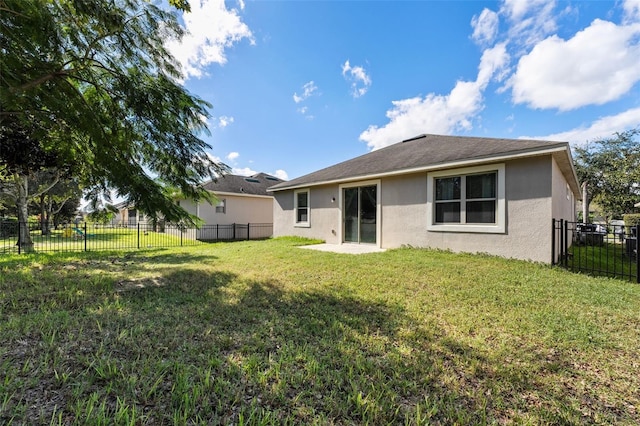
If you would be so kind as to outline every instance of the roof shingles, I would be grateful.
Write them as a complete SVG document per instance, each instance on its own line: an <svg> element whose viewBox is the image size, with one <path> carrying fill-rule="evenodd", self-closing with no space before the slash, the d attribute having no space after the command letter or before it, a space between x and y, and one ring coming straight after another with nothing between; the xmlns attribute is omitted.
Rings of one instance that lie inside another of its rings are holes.
<svg viewBox="0 0 640 426"><path fill-rule="evenodd" d="M488 159L506 156L558 148L568 148L568 144L564 142L555 142L536 140L526 140L430 135L422 135L363 155L274 186L269 189L270 192L308 185L338 181L368 176L372 176L438 166L463 161L468 161Z"/></svg>
<svg viewBox="0 0 640 426"><path fill-rule="evenodd" d="M280 179L263 173L259 173L252 176L244 176L229 174L221 176L215 181L210 181L204 184L202 188L215 193L233 193L251 195L272 196L267 191L268 188L276 184L284 182Z"/></svg>

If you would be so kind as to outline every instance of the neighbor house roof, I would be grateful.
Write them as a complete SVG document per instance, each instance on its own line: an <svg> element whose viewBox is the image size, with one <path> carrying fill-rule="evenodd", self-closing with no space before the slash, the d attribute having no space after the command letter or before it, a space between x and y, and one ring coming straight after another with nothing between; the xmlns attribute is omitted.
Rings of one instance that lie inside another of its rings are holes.
<svg viewBox="0 0 640 426"><path fill-rule="evenodd" d="M276 184L283 182L283 180L273 176L263 173L259 173L251 176L244 176L229 174L223 175L215 181L210 181L204 184L202 188L215 193L225 193L242 195L271 196L267 191L268 188Z"/></svg>
<svg viewBox="0 0 640 426"><path fill-rule="evenodd" d="M333 183L337 183L396 175L492 162L516 158L549 154L553 155L575 194L580 198L580 191L568 143L537 140L509 139L431 135L422 135L386 147L277 185L269 188L269 192Z"/></svg>

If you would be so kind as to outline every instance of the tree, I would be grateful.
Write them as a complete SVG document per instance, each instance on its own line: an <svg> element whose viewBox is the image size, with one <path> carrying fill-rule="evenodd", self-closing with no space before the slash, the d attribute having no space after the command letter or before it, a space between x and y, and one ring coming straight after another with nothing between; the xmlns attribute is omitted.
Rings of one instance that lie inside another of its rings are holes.
<svg viewBox="0 0 640 426"><path fill-rule="evenodd" d="M580 182L586 182L590 201L596 202L601 208L606 219L621 218L623 214L633 212L634 204L640 200L640 127L625 132L617 133L613 137L595 141L581 147L574 148L574 152L576 171Z"/></svg>
<svg viewBox="0 0 640 426"><path fill-rule="evenodd" d="M19 225L19 243L22 249L32 251L33 245L28 227L28 205L31 198L47 192L56 185L62 175L69 171L69 165L64 165L64 161L55 151L47 150L39 140L34 139L34 125L19 121L16 117L9 116L5 118L0 126L0 194L3 199L7 200L16 206ZM38 184L38 190L34 193L33 189L29 190Z"/></svg>
<svg viewBox="0 0 640 426"><path fill-rule="evenodd" d="M76 178L60 176L60 170L45 170L36 175L37 178L31 186L41 189L46 188L46 191L40 191L36 190L38 197L31 197L39 212L40 218L42 235L49 235L51 226L60 222L58 215L62 212L64 208L73 206L74 211L78 206L83 193ZM65 214L69 213L67 208Z"/></svg>
<svg viewBox="0 0 640 426"><path fill-rule="evenodd" d="M151 2L134 0L0 0L0 49L3 58L0 76L0 127L4 127L9 119L30 127L29 138L38 141L42 151L81 165L84 170L79 180L88 197L97 198L111 189L154 217L161 216L170 221L191 220L187 212L173 202L158 182L158 177L178 188L186 195L196 200L211 197L198 183L228 171L226 166L212 161L206 151L210 147L198 136L208 131L205 123L210 105L187 91L178 82L181 76L177 63L164 46L164 40L183 36L174 12L165 11ZM188 2L177 0L171 3L176 7L188 10Z"/></svg>

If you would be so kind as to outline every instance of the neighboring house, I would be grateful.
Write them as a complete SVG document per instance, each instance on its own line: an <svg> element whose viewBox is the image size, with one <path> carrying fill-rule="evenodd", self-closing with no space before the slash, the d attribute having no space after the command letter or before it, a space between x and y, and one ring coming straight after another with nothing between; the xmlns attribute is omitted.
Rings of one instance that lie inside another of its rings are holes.
<svg viewBox="0 0 640 426"><path fill-rule="evenodd" d="M140 223L146 223L146 219L145 215L133 206L125 202L121 202L114 205L118 210L118 212L112 220L111 223L116 226L136 226Z"/></svg>
<svg viewBox="0 0 640 426"><path fill-rule="evenodd" d="M331 244L369 244L382 248L391 248L404 246L427 247L468 252L484 252L500 256L550 262L552 254L552 218L575 221L575 203L580 191L568 143L561 142L426 135L422 135L274 186L268 190L274 194L274 236L292 235L322 239Z"/></svg>
<svg viewBox="0 0 640 426"><path fill-rule="evenodd" d="M259 173L252 176L242 176L230 174L224 175L213 181L203 184L204 188L213 193L216 199L213 205L205 201L196 203L189 200L179 200L180 205L190 213L199 217L208 225L255 224L273 224L273 195L267 192L267 188L284 181L264 173Z"/></svg>

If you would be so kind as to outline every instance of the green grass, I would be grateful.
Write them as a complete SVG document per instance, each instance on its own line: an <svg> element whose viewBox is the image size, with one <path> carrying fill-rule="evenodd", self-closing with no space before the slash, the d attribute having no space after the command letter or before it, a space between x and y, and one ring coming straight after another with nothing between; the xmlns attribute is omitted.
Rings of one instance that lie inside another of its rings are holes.
<svg viewBox="0 0 640 426"><path fill-rule="evenodd" d="M43 235L39 230L30 232L35 252L55 252L70 251L115 250L160 247L174 247L200 243L194 239L195 230L191 229L181 234L179 230L172 229L162 233L158 232L146 231L143 227L139 232L137 228L108 228L88 226L85 239L84 229L80 228L83 233L76 233L72 228L66 229L52 230L49 235ZM12 237L0 238L0 253L18 253L17 240L17 235Z"/></svg>
<svg viewBox="0 0 640 426"><path fill-rule="evenodd" d="M624 244L616 242L606 242L601 245L579 245L575 244L570 247L569 252L571 255L567 263L567 267L571 270L576 271L582 271L595 276L600 276L620 278L625 278L634 282L637 282L637 263L636 258L628 253ZM613 238L609 241L614 241Z"/></svg>
<svg viewBox="0 0 640 426"><path fill-rule="evenodd" d="M640 420L640 286L619 280L584 276L542 265L487 256L414 249L402 249L357 256L302 250L295 246L308 242L291 238L255 242L221 243L184 248L128 252L4 255L0 260L0 423L9 424L430 424L638 424Z"/></svg>

